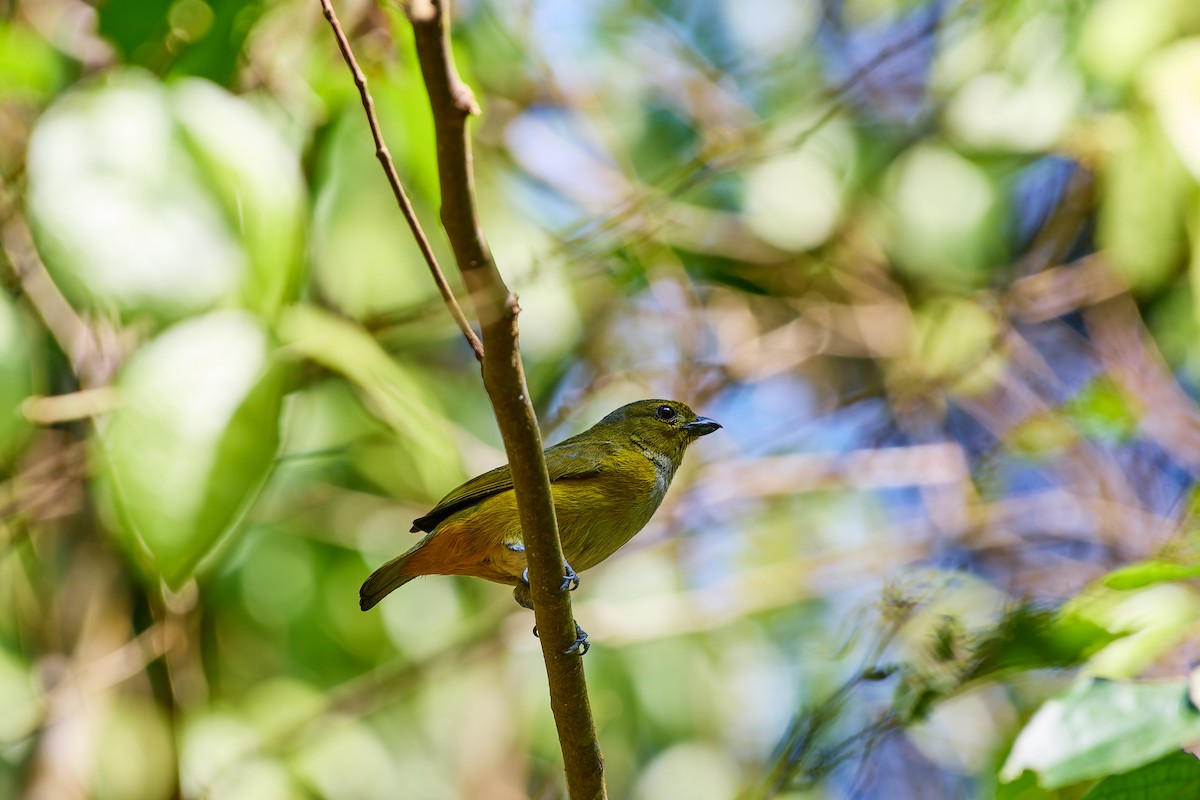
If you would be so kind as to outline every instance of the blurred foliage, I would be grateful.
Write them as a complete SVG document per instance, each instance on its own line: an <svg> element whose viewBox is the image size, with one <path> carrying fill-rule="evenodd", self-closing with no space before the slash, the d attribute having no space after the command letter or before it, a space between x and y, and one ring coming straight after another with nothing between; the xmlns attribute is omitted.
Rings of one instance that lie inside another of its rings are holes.
<svg viewBox="0 0 1200 800"><path fill-rule="evenodd" d="M1190 0L955 0L746 0L504 3L464 0L455 7L455 54L485 113L472 124L481 219L501 268L522 302L522 342L534 401L551 442L637 397L679 397L726 426L693 450L655 522L617 557L584 575L575 610L594 643L585 663L613 798L1100 798L1195 795L1200 614L1196 487L1200 461L1200 6ZM499 586L445 577L415 582L367 615L357 611L356 588L373 568L410 545L409 523L458 482L504 460L474 360L445 311L380 173L355 89L314 0L8 0L0 27L0 796L74 798L549 798L562 796L558 749L530 619ZM400 174L444 264L432 124L401 5L352 0L335 3L366 73Z"/></svg>

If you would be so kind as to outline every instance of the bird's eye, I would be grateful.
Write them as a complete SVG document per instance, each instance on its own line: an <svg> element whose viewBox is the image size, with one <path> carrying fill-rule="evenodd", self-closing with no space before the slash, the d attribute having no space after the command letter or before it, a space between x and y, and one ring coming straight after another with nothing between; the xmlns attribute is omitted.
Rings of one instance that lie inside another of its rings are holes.
<svg viewBox="0 0 1200 800"><path fill-rule="evenodd" d="M677 412L674 408L668 405L660 405L655 411L657 418L663 421L669 421L675 418Z"/></svg>

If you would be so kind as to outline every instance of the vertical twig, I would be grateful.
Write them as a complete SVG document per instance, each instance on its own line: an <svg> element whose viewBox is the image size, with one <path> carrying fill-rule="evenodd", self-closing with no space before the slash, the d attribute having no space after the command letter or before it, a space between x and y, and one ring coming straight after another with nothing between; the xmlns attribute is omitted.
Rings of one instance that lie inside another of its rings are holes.
<svg viewBox="0 0 1200 800"><path fill-rule="evenodd" d="M446 305L478 360L482 361L484 356L483 346L461 309L440 267L401 182L383 138L371 95L368 89L365 75L360 68L333 8L330 0L320 0L324 15L332 29L344 60L351 72L364 109L375 145L375 153L385 173L396 200Z"/></svg>

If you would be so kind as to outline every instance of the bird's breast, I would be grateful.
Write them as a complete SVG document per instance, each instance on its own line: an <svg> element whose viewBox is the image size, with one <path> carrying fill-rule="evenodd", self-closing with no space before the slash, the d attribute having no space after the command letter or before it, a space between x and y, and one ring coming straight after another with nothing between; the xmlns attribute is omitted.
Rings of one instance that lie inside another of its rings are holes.
<svg viewBox="0 0 1200 800"><path fill-rule="evenodd" d="M555 505L565 557L577 571L587 569L611 555L646 525L665 497L674 469L637 451L627 450L597 474L581 480L567 480L554 483Z"/></svg>

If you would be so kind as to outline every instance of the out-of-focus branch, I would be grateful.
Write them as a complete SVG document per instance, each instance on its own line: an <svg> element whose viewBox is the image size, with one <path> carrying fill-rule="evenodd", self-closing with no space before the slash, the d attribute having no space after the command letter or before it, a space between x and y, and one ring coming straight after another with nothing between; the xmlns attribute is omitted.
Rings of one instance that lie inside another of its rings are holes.
<svg viewBox="0 0 1200 800"><path fill-rule="evenodd" d="M362 103L376 148L375 153L386 175L395 198L447 307L478 360L482 361L484 354L482 343L471 327L456 299L448 283L404 189L384 140L375 110L373 99L367 88L366 78L359 66L332 6L331 0L320 0L324 15L333 31L343 58L351 72Z"/></svg>
<svg viewBox="0 0 1200 800"><path fill-rule="evenodd" d="M0 195L0 244L3 254L23 293L70 362L73 371L83 386L91 388L107 384L115 373L120 360L118 347L104 339L80 317L53 281L39 255L28 224L17 208L15 201L5 189Z"/></svg>
<svg viewBox="0 0 1200 800"><path fill-rule="evenodd" d="M1194 471L1200 471L1200 410L1179 385L1145 327L1134 301L1129 295L1121 295L1084 311L1084 319L1097 351L1107 370L1143 408L1140 427L1177 461Z"/></svg>
<svg viewBox="0 0 1200 800"><path fill-rule="evenodd" d="M1128 291L1128 286L1106 262L1102 254L1093 254L1071 263L1050 268L1016 280L1001 299L1007 310L1022 322L1029 323L1051 320L1085 307L1101 303Z"/></svg>
<svg viewBox="0 0 1200 800"><path fill-rule="evenodd" d="M475 207L471 149L466 120L479 109L470 90L459 78L449 45L447 3L443 0L418 0L408 5L418 58L433 112L442 200L441 218L466 284L476 306L486 353L482 366L484 384L492 404L510 464L526 550L532 599L546 667L552 708L563 753L568 792L575 800L606 797L602 758L591 713L581 657L571 647L576 635L569 594L562 591L563 557L539 428L526 384L518 343L517 301L504 282L485 241Z"/></svg>

